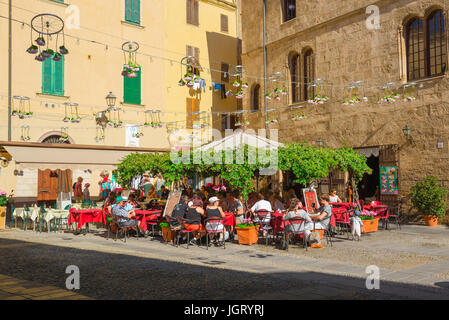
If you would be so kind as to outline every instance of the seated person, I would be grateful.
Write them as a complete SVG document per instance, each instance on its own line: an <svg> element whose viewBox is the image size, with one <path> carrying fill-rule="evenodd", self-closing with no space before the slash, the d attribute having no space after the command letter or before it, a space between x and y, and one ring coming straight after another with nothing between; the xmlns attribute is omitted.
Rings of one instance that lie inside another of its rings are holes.
<svg viewBox="0 0 449 320"><path fill-rule="evenodd" d="M311 223L307 223L305 229L305 236L309 236L311 232L311 230L319 230L323 229L323 230L327 229L328 226L330 222L330 219L332 215L332 209L329 203L329 195L325 194L324 194L320 196L319 201L321 205L321 206L318 210L320 214L315 216L311 216L311 218L313 222Z"/></svg>
<svg viewBox="0 0 449 320"><path fill-rule="evenodd" d="M189 221L184 223L185 229L189 231L193 231L194 238L190 242L191 245L197 245L197 240L201 237L205 230L203 225L201 223L201 219L205 214L203 207L203 203L200 197L194 196L192 200L192 205L188 207L187 212L185 219Z"/></svg>
<svg viewBox="0 0 449 320"><path fill-rule="evenodd" d="M140 209L140 205L136 200L135 201L136 197L134 193L131 193L128 198L128 203L135 209Z"/></svg>
<svg viewBox="0 0 449 320"><path fill-rule="evenodd" d="M310 217L307 212L302 209L302 205L299 199L295 198L291 200L290 207L288 208L288 212L284 215L283 220L286 221L293 218L301 218L305 220L305 223L301 223L299 223L289 224L285 227L287 232L299 233L303 231L304 231L305 224L306 223L313 223Z"/></svg>
<svg viewBox="0 0 449 320"><path fill-rule="evenodd" d="M216 197L211 197L209 200L209 204L206 209L206 214L207 218L220 217L224 219L225 215L222 209L219 205L219 199ZM214 222L207 222L206 225L206 230L211 231L223 231L224 227L224 221L218 221ZM216 242L217 245L221 245L223 238L223 232L220 233L219 241L218 243ZM214 237L214 233L210 233L209 235L211 241Z"/></svg>
<svg viewBox="0 0 449 320"><path fill-rule="evenodd" d="M184 195L183 195L179 203L175 205L171 215L171 219L169 219L171 225L173 230L177 230L181 229L181 224L177 221L177 217L184 218L185 215L189 206L188 205L189 200L188 196Z"/></svg>
<svg viewBox="0 0 449 320"><path fill-rule="evenodd" d="M271 204L273 211L281 211L285 210L285 208L283 204L279 199L273 192L269 197L269 200Z"/></svg>
<svg viewBox="0 0 449 320"><path fill-rule="evenodd" d="M226 193L222 192L221 192L217 194L217 196L219 200L219 205L222 209L224 212L228 212L228 206L229 208L228 201L226 198Z"/></svg>
<svg viewBox="0 0 449 320"><path fill-rule="evenodd" d="M127 201L127 197L118 197L116 200L116 205L112 209L112 214L117 217L117 221L120 227L131 227L139 236L139 231L140 221L134 220L131 218L136 216L134 210L128 210L131 206ZM145 235L144 232L140 234Z"/></svg>
<svg viewBox="0 0 449 320"><path fill-rule="evenodd" d="M267 201L262 193L258 193L258 200L253 206L250 210L252 213L254 217L254 222L259 222L259 219L257 215L257 212L267 212L267 213L262 223L266 223L270 222L272 209L271 204L269 201Z"/></svg>
<svg viewBox="0 0 449 320"><path fill-rule="evenodd" d="M147 194L147 199L154 199L158 198L157 191L156 193L156 188L153 186L151 186L149 192Z"/></svg>
<svg viewBox="0 0 449 320"><path fill-rule="evenodd" d="M163 199L168 199L168 198L170 191L163 185L161 188L161 193L160 198Z"/></svg>
<svg viewBox="0 0 449 320"><path fill-rule="evenodd" d="M336 189L332 189L330 194L329 197L330 200L329 203L341 203L342 201L337 194L337 190Z"/></svg>
<svg viewBox="0 0 449 320"><path fill-rule="evenodd" d="M234 213L236 220L236 224L243 224L244 215L243 206L241 202L238 198L239 196L238 191L233 191L235 192L226 192L226 197L228 204L228 212L230 212Z"/></svg>
<svg viewBox="0 0 449 320"><path fill-rule="evenodd" d="M248 197L247 203L248 207L250 207L254 206L254 205L258 200L258 193L256 192L251 192Z"/></svg>

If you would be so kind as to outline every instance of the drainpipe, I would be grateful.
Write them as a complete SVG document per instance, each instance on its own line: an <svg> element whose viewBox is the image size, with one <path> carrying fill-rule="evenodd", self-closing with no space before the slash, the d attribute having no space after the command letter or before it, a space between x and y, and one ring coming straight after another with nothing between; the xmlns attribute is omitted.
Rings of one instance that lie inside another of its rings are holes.
<svg viewBox="0 0 449 320"><path fill-rule="evenodd" d="M11 119L11 115L12 109L11 111L12 99L12 0L9 0L9 22L8 26L9 30L8 48L8 141L12 141Z"/></svg>
<svg viewBox="0 0 449 320"><path fill-rule="evenodd" d="M264 65L264 95L263 95L265 114L265 127L267 138L269 137L268 130L268 126L267 122L268 118L267 108L268 106L267 99L265 99L265 95L267 94L267 84L266 80L267 76L267 57L266 36L266 0L263 0L263 35Z"/></svg>

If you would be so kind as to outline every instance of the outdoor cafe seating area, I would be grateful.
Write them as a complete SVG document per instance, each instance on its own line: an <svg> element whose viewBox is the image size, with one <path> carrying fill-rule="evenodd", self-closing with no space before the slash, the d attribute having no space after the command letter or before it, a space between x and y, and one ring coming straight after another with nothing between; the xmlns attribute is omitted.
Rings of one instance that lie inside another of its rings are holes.
<svg viewBox="0 0 449 320"><path fill-rule="evenodd" d="M201 226L197 230L193 230L186 227L190 222L184 217L173 219L170 212L174 208L168 204L173 193L170 193L169 199L147 199L143 202L136 202L138 207L133 210L135 214L132 219L139 221L139 230L152 240L157 240L177 247L180 246L188 248L195 231L199 231L198 245L208 249L213 239L216 245L221 242L221 247L226 248L226 242L232 242L244 245L260 244L288 250L289 244L296 244L306 249L312 245L305 240L303 228L299 228L295 231L289 231L286 227L290 224L298 224L305 223L304 219L283 219L288 210L279 210L251 212L249 207L244 201L244 223L237 224L235 212L224 211L224 218L203 218ZM101 202L90 201L81 203L73 203L62 209L56 209L56 205L50 207L33 205L16 208L12 205L11 210L12 214L9 224L9 228L17 228L26 232L72 232L76 234L84 234L94 232L103 234L105 239L111 239L125 242L132 232L131 228L121 227L117 221L117 217ZM362 228L363 233L374 232L378 230L377 223L382 221L382 229L388 229L393 224L400 229L399 218L400 206L391 207L375 201L365 204L361 200L359 204L351 203L331 203L332 214L328 228L324 230L311 230L317 231L328 246L332 246L333 241L337 239L344 241L349 240L352 226L351 217L355 211L361 209L362 213L371 216L366 222L376 221L376 230L368 230L368 226L365 222L366 228ZM209 222L213 222L215 226L223 225L223 228L205 228ZM95 231L89 229L89 225L95 224ZM204 202L204 210L208 202ZM177 228L173 224L177 221ZM178 197L175 202L180 202Z"/></svg>

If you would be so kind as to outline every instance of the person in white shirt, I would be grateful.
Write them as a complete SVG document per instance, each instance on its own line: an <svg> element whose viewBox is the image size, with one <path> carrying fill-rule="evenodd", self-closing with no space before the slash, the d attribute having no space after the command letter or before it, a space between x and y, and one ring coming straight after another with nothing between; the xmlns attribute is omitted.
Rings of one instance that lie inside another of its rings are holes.
<svg viewBox="0 0 449 320"><path fill-rule="evenodd" d="M259 222L259 220L257 216L257 212L261 211L265 211L268 212L265 217L263 221L263 223L267 223L270 221L272 208L271 204L269 201L265 200L265 198L260 192L258 195L258 200L253 206L250 210L252 214L253 214L255 218L254 219L255 222Z"/></svg>
<svg viewBox="0 0 449 320"><path fill-rule="evenodd" d="M330 199L329 203L341 203L342 201L337 194L337 193L336 189L332 189L330 194L329 195L329 201Z"/></svg>

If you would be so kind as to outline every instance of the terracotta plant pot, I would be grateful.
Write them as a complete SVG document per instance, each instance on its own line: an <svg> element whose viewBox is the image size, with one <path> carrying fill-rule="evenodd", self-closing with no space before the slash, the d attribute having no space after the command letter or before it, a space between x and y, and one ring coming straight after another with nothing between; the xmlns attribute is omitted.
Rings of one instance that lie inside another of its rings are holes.
<svg viewBox="0 0 449 320"><path fill-rule="evenodd" d="M319 229L317 230L312 230L312 232L315 231L320 233L320 239L324 239L324 230Z"/></svg>
<svg viewBox="0 0 449 320"><path fill-rule="evenodd" d="M376 232L378 231L378 225L379 219L376 219L372 220L363 220L364 227L361 227L361 233L365 233Z"/></svg>
<svg viewBox="0 0 449 320"><path fill-rule="evenodd" d="M0 229L5 229L6 221L6 207L2 206L1 208L0 206Z"/></svg>
<svg viewBox="0 0 449 320"><path fill-rule="evenodd" d="M165 227L161 227L162 231L163 239L164 241L173 242L174 238L174 232L169 228Z"/></svg>
<svg viewBox="0 0 449 320"><path fill-rule="evenodd" d="M256 227L254 227L240 228L236 227L238 238L238 239L239 244L247 245L251 245L258 242L258 235Z"/></svg>
<svg viewBox="0 0 449 320"><path fill-rule="evenodd" d="M424 215L424 220L427 226L434 227L438 225L439 218L437 216L429 215Z"/></svg>

